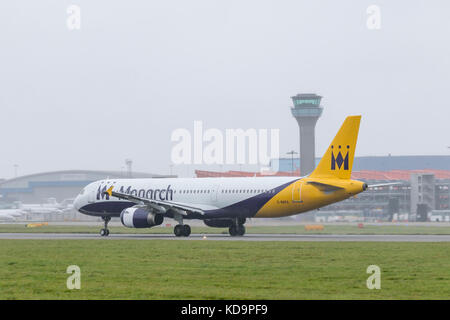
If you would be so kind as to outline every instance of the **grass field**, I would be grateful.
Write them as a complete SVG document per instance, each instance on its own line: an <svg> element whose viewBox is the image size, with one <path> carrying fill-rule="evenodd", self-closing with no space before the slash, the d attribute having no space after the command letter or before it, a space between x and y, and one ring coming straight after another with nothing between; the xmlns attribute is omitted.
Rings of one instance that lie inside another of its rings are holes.
<svg viewBox="0 0 450 320"><path fill-rule="evenodd" d="M306 231L303 225L293 225L291 226L246 226L246 232L250 233L275 234L273 233L286 234L446 234L450 234L450 226L406 226L366 225L362 228L358 228L357 225L325 225L323 230L314 230ZM51 233L98 233L102 226L100 222L98 226L56 225L51 225L31 228L27 228L25 223L23 224L0 224L0 233L38 233L42 232ZM129 228L122 226L110 226L109 228L111 233L137 233L141 234L152 233L164 233L173 234L173 227L160 227L139 229ZM228 234L228 230L224 228L218 228L202 227L192 226L192 233L201 234L221 233Z"/></svg>
<svg viewBox="0 0 450 320"><path fill-rule="evenodd" d="M204 240L194 241L176 241L158 240L150 241L128 240L115 241L81 240L0 240L0 299L450 299L450 243L392 243L300 242L220 242ZM366 288L367 267L374 264L381 268L381 290L370 290ZM69 290L66 286L67 277L66 270L69 265L78 265L81 270L81 290Z"/></svg>

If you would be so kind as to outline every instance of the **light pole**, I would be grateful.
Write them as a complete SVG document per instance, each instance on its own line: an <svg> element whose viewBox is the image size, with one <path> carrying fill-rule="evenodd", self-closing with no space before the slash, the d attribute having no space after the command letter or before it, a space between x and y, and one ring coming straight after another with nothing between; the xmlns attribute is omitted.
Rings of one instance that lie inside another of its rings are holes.
<svg viewBox="0 0 450 320"><path fill-rule="evenodd" d="M293 177L294 173L294 169L293 158L294 154L299 154L293 150L289 152L286 153L289 155L291 155L291 174Z"/></svg>

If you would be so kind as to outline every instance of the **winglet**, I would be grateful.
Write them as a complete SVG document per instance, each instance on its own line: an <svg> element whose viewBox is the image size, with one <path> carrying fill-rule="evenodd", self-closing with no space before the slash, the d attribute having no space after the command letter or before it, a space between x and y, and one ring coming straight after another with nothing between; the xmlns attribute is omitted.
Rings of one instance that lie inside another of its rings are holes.
<svg viewBox="0 0 450 320"><path fill-rule="evenodd" d="M106 193L110 196L112 196L112 194L113 186L112 186L107 190L104 192Z"/></svg>

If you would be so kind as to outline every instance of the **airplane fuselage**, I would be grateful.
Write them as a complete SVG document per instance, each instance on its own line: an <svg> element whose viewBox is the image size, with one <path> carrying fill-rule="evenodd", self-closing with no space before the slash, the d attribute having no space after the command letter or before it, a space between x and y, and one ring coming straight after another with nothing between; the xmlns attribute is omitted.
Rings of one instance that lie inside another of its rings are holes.
<svg viewBox="0 0 450 320"><path fill-rule="evenodd" d="M202 209L205 214L193 216L193 218L206 219L245 217L246 218L264 218L288 216L312 210L350 197L364 190L364 183L359 181L334 179L328 182L343 188L332 191L323 191L315 185L309 184L310 179L306 177L246 177L244 178L175 178L153 179L113 179L97 181L89 184L75 200L74 207L84 214L96 216L107 216L118 217L124 209L134 206L133 202L108 196L105 192L111 186L120 192L151 200L167 201L186 204Z"/></svg>

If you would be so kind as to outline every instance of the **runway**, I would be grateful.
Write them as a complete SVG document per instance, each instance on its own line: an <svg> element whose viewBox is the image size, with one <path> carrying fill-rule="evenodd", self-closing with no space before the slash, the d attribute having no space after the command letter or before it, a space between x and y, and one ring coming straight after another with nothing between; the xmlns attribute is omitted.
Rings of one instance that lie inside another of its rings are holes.
<svg viewBox="0 0 450 320"><path fill-rule="evenodd" d="M306 235L284 234L247 234L242 237L232 237L228 235L220 234L193 234L189 237L176 237L172 234L111 234L107 237L102 237L98 234L68 233L0 233L0 239L35 240L101 240L105 241L112 240L163 240L186 241L194 240L205 241L286 241L321 242L327 241L332 242L450 242L450 235Z"/></svg>

